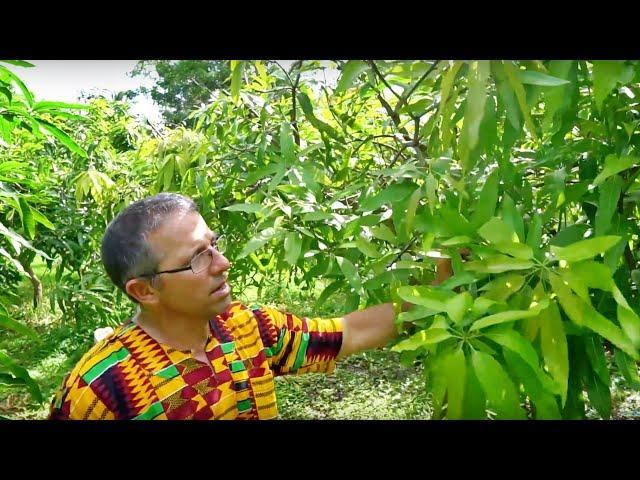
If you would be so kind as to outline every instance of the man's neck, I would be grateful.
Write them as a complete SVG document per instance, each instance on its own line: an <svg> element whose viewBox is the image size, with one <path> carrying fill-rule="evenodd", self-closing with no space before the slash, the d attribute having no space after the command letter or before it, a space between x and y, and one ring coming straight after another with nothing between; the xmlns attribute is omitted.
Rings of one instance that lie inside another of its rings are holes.
<svg viewBox="0 0 640 480"><path fill-rule="evenodd" d="M166 344L177 350L199 352L203 350L209 334L208 319L205 317L193 317L181 315L169 314L163 314L146 310L140 310L134 317L134 322L138 324L143 330L158 342Z"/></svg>

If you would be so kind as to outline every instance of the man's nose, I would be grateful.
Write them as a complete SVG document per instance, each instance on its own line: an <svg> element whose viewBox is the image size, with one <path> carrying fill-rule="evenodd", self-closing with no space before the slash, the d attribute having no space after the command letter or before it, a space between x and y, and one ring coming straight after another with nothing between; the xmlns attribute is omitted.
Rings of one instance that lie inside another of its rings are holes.
<svg viewBox="0 0 640 480"><path fill-rule="evenodd" d="M216 275L223 272L227 271L231 265L228 259L221 253L215 250L212 250L212 257L211 266L210 266L212 274Z"/></svg>

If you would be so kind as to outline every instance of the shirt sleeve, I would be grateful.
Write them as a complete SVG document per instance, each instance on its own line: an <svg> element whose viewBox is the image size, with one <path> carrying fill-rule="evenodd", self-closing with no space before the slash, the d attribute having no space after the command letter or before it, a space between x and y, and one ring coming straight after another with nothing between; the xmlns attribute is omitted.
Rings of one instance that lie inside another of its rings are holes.
<svg viewBox="0 0 640 480"><path fill-rule="evenodd" d="M66 376L61 387L56 393L50 405L49 420L108 420L115 419L115 415L107 407L76 371L73 371Z"/></svg>
<svg viewBox="0 0 640 480"><path fill-rule="evenodd" d="M266 349L268 362L275 375L292 374L300 374L312 372L332 373L335 368L336 359L342 344L343 318L313 318L299 317L290 313L285 313L271 307L254 305L251 309L259 323L261 336Z"/></svg>

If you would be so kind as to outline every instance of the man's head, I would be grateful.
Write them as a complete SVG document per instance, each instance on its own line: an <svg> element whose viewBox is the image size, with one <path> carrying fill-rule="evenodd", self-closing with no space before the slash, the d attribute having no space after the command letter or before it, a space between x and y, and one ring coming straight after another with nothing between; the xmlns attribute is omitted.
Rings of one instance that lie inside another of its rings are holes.
<svg viewBox="0 0 640 480"><path fill-rule="evenodd" d="M111 280L132 299L144 308L168 311L190 315L208 315L220 313L226 309L230 303L229 288L225 281L230 264L224 256L210 247L216 237L207 226L193 201L181 195L170 193L162 193L133 203L119 214L108 226L102 241L102 261ZM193 258L201 252L210 264L196 273L189 267ZM182 268L188 269L172 273L156 273Z"/></svg>

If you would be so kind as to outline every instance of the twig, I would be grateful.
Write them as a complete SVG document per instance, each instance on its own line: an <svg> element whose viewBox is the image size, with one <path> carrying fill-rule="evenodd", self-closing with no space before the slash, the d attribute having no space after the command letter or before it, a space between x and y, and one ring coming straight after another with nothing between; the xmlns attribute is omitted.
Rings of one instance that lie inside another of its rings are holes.
<svg viewBox="0 0 640 480"><path fill-rule="evenodd" d="M436 60L427 71L413 86L406 94L404 94L396 106L394 112L398 112L407 101L412 94L417 88L421 82L425 80L431 72L435 69L439 62L439 60Z"/></svg>
<svg viewBox="0 0 640 480"><path fill-rule="evenodd" d="M399 100L401 100L401 96L396 93L393 89L388 83L382 74L373 60L368 61L368 62L371 67L376 75L383 83L398 99Z"/></svg>
<svg viewBox="0 0 640 480"><path fill-rule="evenodd" d="M415 242L419 236L419 234L416 234L407 244L399 254L388 264L386 268L388 269L389 268L400 259L402 255L408 251L409 249Z"/></svg>

